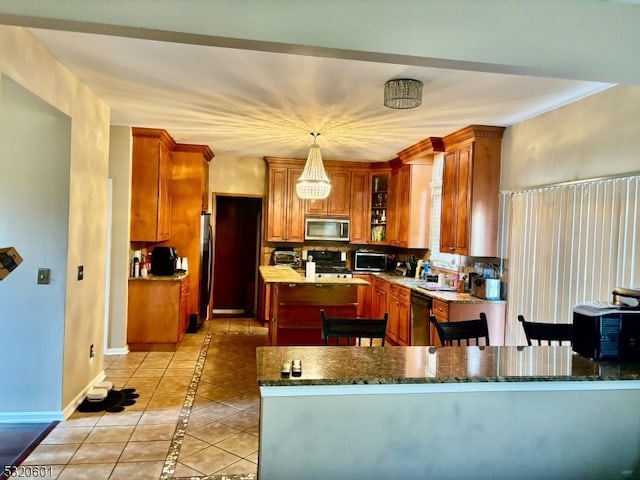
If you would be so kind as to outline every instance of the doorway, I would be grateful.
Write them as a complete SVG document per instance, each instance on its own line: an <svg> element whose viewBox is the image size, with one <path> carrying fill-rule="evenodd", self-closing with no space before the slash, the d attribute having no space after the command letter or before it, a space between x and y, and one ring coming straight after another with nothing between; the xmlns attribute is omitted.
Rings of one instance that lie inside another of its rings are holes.
<svg viewBox="0 0 640 480"><path fill-rule="evenodd" d="M255 300L256 282L261 226L262 198L219 195L214 194L215 216L214 269L212 303L214 316L238 315L253 316L255 311Z"/></svg>

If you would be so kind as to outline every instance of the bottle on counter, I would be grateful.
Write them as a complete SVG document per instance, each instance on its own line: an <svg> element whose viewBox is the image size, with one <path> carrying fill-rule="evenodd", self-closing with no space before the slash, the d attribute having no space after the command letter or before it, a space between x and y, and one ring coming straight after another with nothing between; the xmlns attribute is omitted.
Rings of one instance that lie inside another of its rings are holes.
<svg viewBox="0 0 640 480"><path fill-rule="evenodd" d="M136 278L140 276L140 260L138 257L134 257L133 262L133 277Z"/></svg>

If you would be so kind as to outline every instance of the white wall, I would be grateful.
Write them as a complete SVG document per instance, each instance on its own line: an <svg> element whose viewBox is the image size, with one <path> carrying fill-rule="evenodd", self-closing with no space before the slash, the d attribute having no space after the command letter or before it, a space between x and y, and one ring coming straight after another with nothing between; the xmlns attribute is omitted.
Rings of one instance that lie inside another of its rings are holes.
<svg viewBox="0 0 640 480"><path fill-rule="evenodd" d="M618 86L558 109L517 124L505 131L502 144L502 168L501 189L512 190L526 187L640 171L639 153L640 145L640 86L627 87Z"/></svg>
<svg viewBox="0 0 640 480"><path fill-rule="evenodd" d="M20 175L20 183L13 181L16 196L0 197L3 210L9 205L22 210L18 222L0 214L0 244L12 244L20 251L25 244L28 261L0 284L1 295L22 306L11 309L8 318L3 312L2 323L21 324L31 322L29 327L13 331L14 335L2 338L17 352L25 352L28 362L18 363L1 378L15 391L26 388L32 391L20 393L18 403L12 402L7 394L0 397L0 419L56 418L71 413L89 385L103 374L103 357L107 178L109 138L109 108L51 55L23 28L0 26L0 73L4 83L8 77L46 104L70 118L70 130L54 138L39 124L25 123L23 130L10 118L3 129L2 152L17 151L12 155L4 154L0 159L0 169L3 173L11 169L24 168L28 175ZM49 286L36 285L36 268L51 266L54 283ZM41 225L42 221L55 231L54 239L42 234L31 222ZM43 150L37 155L26 155L20 163L19 153L35 148L38 143ZM49 208L62 209L63 196L65 216L42 215ZM78 265L84 265L84 281L75 280ZM50 295L42 305L37 298L43 291ZM97 357L89 360L89 347L93 343ZM38 353L29 353L37 338L39 343ZM49 334L49 328L59 328L60 335ZM4 95L0 100L3 110L7 99ZM61 308L60 319L51 318ZM52 241L59 243L55 249L49 247ZM14 230L21 223L25 226L24 230ZM65 161L59 160L66 148ZM22 135L28 135L30 146ZM64 241L58 232L64 230ZM57 369L54 375L49 368Z"/></svg>

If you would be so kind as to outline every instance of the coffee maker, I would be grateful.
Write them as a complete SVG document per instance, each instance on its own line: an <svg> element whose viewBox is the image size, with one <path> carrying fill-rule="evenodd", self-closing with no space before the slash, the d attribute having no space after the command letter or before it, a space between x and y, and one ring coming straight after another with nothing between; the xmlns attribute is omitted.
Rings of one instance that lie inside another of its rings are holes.
<svg viewBox="0 0 640 480"><path fill-rule="evenodd" d="M155 246L152 252L151 259L151 274L157 276L173 276L176 272L177 251L174 247L164 246Z"/></svg>

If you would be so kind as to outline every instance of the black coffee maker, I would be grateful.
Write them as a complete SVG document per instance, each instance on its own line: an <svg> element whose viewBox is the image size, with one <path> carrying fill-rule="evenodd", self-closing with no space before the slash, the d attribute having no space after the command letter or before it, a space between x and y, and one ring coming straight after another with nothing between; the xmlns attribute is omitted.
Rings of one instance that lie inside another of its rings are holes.
<svg viewBox="0 0 640 480"><path fill-rule="evenodd" d="M174 247L164 246L155 246L152 252L151 259L151 274L157 276L170 276L175 274L176 270L177 251Z"/></svg>

